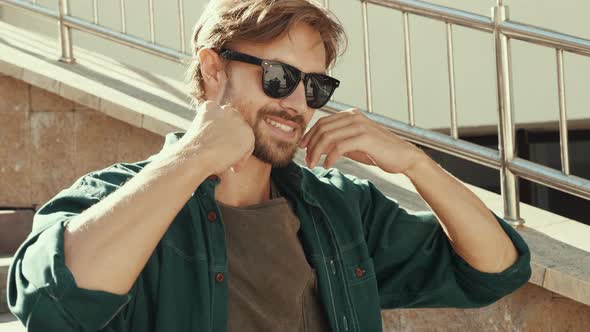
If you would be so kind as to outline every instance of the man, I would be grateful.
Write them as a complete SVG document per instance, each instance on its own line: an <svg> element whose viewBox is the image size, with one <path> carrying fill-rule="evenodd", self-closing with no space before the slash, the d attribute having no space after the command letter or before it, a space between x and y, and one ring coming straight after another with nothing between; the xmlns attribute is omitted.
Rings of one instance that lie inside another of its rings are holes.
<svg viewBox="0 0 590 332"><path fill-rule="evenodd" d="M84 176L41 208L35 216L33 232L17 252L9 273L8 301L11 309L31 331L381 331L380 309L407 307L474 307L487 305L522 286L530 276L530 252L520 236L460 183L418 149L353 110L323 118L304 135L314 110L326 103L340 82L324 74L335 59L343 30L318 4L309 0L212 0L194 29L194 62L189 71L198 112L187 133L171 133L161 152L140 163L122 163ZM342 156L389 171L407 175L435 213L410 214L367 182L328 168ZM306 168L291 162L297 148L306 148ZM324 164L317 167L322 154L327 156Z"/></svg>

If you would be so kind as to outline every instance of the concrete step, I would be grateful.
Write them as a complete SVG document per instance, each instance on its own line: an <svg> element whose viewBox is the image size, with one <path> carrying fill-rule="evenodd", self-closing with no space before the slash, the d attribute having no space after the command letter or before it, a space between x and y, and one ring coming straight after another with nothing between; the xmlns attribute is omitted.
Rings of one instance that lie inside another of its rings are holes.
<svg viewBox="0 0 590 332"><path fill-rule="evenodd" d="M6 280L12 255L26 238L31 230L34 213L33 209L25 209L11 210L0 210L0 314L9 312L7 307L6 294ZM6 330L0 329L1 332Z"/></svg>
<svg viewBox="0 0 590 332"><path fill-rule="evenodd" d="M31 231L34 214L34 210L30 209L20 209L16 210L12 209L2 210L0 208L0 255L8 254L12 255L20 245L24 241Z"/></svg>
<svg viewBox="0 0 590 332"><path fill-rule="evenodd" d="M0 314L0 331L5 332L22 332L26 331L26 328L20 323L16 317L9 313L2 313L4 314Z"/></svg>

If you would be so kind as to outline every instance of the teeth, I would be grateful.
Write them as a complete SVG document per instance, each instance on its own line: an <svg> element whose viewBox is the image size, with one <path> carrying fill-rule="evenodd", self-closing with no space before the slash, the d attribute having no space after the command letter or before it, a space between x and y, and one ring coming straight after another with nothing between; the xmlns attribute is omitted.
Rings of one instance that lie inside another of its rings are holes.
<svg viewBox="0 0 590 332"><path fill-rule="evenodd" d="M274 121L273 120L267 119L267 123L268 123L274 126L275 127L280 129L286 132L291 132L295 129L294 128Z"/></svg>

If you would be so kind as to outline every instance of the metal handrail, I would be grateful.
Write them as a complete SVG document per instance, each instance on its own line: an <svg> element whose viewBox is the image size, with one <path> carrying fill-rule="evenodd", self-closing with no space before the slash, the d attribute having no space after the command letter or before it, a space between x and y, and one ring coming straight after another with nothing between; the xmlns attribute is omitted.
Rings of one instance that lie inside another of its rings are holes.
<svg viewBox="0 0 590 332"><path fill-rule="evenodd" d="M566 51L584 56L590 56L590 40L577 37L521 23L508 21L501 24L500 28L501 32L510 38L516 39L536 44Z"/></svg>
<svg viewBox="0 0 590 332"><path fill-rule="evenodd" d="M59 21L59 14L58 12L39 5L37 5L35 1L32 2L16 0L0 0L0 4L7 5L12 7L26 10L29 12L37 14L47 18L51 18Z"/></svg>
<svg viewBox="0 0 590 332"><path fill-rule="evenodd" d="M400 121L395 120L379 114L366 112L366 115L372 120L388 128L395 133L412 142L438 150L442 152L492 168L500 170L501 164L501 160L498 151L469 142L460 140L456 140L448 135L422 128L409 125ZM353 107L353 106L333 101L327 104L322 110L331 113L336 113L347 110Z"/></svg>
<svg viewBox="0 0 590 332"><path fill-rule="evenodd" d="M173 49L153 44L140 38L118 32L99 25L94 24L78 18L70 16L64 17L65 27L72 28L77 30L86 32L105 39L124 45L141 50L148 53L176 62L182 62L190 57L189 56Z"/></svg>
<svg viewBox="0 0 590 332"><path fill-rule="evenodd" d="M452 26L457 25L494 34L499 125L499 157L499 166L505 217L517 226L525 222L520 218L518 176L586 199L590 200L590 180L570 175L570 169L564 70L564 51L590 57L590 40L584 39L521 23L508 20L508 9L503 0L498 0L491 17L487 17L447 7L414 0L359 0L363 2L362 6L364 27L368 30L368 20L367 7L368 3L385 7L400 11L403 16L403 23L406 70L406 82L408 98L408 111L410 115L410 128L396 129L399 134L408 139L413 136L414 117L411 66L409 51L410 47L408 18L409 14L430 18L445 23L447 28L447 54L451 111L451 135L458 144L450 144L440 137L435 137L438 143L444 143L448 154L458 151L456 145L463 146L466 142L458 140L458 127L457 123ZM556 66L558 81L557 89L559 98L559 125L561 160L562 168L561 172L546 167L517 157L515 146L515 129L512 84L512 71L510 43L511 38L535 44L554 48L556 52ZM446 149L434 146L431 142L424 142L425 134L421 140L413 140L440 150ZM370 70L370 58L366 56L365 72ZM469 152L469 156L459 156L465 159L478 155ZM376 119L379 123L389 122ZM369 50L365 48L365 54L369 54ZM371 105L372 101L368 100L367 105ZM372 108L366 107L370 113ZM486 159L487 164L492 160Z"/></svg>
<svg viewBox="0 0 590 332"><path fill-rule="evenodd" d="M453 139L451 136L434 131L417 127L413 127L405 123L377 114L367 112L367 116L372 120L386 127L407 140L484 166L498 170L502 167L499 151L485 147L466 141ZM520 158L515 158L509 162L509 166L516 175L531 181L590 200L590 181L581 177L566 175L554 169ZM351 105L331 101L323 110L333 114L350 109Z"/></svg>
<svg viewBox="0 0 590 332"><path fill-rule="evenodd" d="M387 127L400 136L408 140L500 171L504 206L504 217L516 225L524 223L519 213L518 177L590 200L590 180L570 175L567 127L567 118L563 52L569 52L590 57L590 40L508 20L507 7L502 0L498 0L490 17L416 0L360 0L362 6L367 114L373 120ZM512 101L512 79L510 39L515 39L556 49L556 66L558 81L560 142L562 166L561 172L517 157L515 150L515 128ZM494 36L498 94L499 138L499 151L491 149L459 139L456 105L453 40L453 25L490 33ZM416 127L414 122L412 60L410 49L410 15L421 16L446 23L447 55L449 78L449 93L451 117L451 136ZM398 121L373 113L372 99L368 4L381 6L400 11L403 15L404 47L409 124ZM148 0L150 41L145 40L126 34L126 23L125 0L120 0L121 32L100 26L97 1L93 0L93 23L69 15L68 0L59 0L59 11L54 11L27 1L17 0L0 0L0 4L22 9L58 21L62 51L61 62L74 63L72 46L71 29L83 31L172 61L184 63L191 56L186 53L184 33L184 6L182 0L178 0L178 12L180 39L180 49L167 48L156 44L153 0ZM353 107L332 100L324 109L329 112L339 112ZM327 8L330 1L324 0Z"/></svg>
<svg viewBox="0 0 590 332"><path fill-rule="evenodd" d="M397 1L393 0L359 0L361 1L383 6L403 12L433 19L457 25L489 32L493 32L493 21L488 17L452 8L429 3L421 1L407 0L401 0Z"/></svg>
<svg viewBox="0 0 590 332"><path fill-rule="evenodd" d="M70 63L76 61L72 58L67 56L68 51L63 51L71 47L71 28L81 31L127 46L176 62L183 63L191 56L176 49L166 47L129 35L124 32L119 32L100 25L96 23L91 22L69 15L69 8L67 0L59 0L59 10L57 11L26 1L20 0L0 0L0 5L5 5L25 10L32 13L39 14L44 17L56 20L60 23L60 17L63 17L63 23L59 28L62 41L62 54L61 61ZM125 1L121 0L121 19L123 31L126 31L125 6ZM185 49L184 42L184 31L182 28L180 46L180 50ZM183 2L179 0L179 17L184 17L184 12L181 6ZM70 42L65 42L63 36L69 36ZM150 19L150 26L154 23Z"/></svg>

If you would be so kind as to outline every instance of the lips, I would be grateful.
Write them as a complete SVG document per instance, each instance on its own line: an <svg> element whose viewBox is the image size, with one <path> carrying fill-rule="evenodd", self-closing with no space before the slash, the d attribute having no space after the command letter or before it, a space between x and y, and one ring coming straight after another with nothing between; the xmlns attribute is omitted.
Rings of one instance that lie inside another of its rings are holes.
<svg viewBox="0 0 590 332"><path fill-rule="evenodd" d="M286 120L280 117L274 116L266 116L265 119L271 120L280 124L283 125L293 128L295 130L299 127L300 127L298 123L292 121Z"/></svg>
<svg viewBox="0 0 590 332"><path fill-rule="evenodd" d="M266 122L275 127L287 133L290 133L294 131L294 128L281 123L279 123L275 121L270 119L266 119Z"/></svg>
<svg viewBox="0 0 590 332"><path fill-rule="evenodd" d="M267 125L270 131L275 138L285 141L294 142L298 138L298 133L297 129L289 126L286 127L293 129L290 131L285 131L279 127L287 126L280 123L273 125L274 119L265 118L263 122Z"/></svg>

